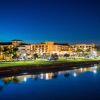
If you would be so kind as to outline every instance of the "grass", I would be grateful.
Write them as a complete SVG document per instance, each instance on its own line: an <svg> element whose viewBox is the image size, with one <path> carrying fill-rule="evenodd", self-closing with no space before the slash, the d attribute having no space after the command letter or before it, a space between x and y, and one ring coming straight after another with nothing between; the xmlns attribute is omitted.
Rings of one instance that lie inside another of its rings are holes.
<svg viewBox="0 0 100 100"><path fill-rule="evenodd" d="M68 62L74 62L87 61L93 61L100 60L100 58L98 59L60 59L56 61L52 61L40 60L42 59L38 60L36 60L32 61L34 60L30 61L14 61L6 62L2 62L0 63L0 67L5 67L18 66L31 65L35 65L36 66L41 65L45 65L56 64Z"/></svg>
<svg viewBox="0 0 100 100"><path fill-rule="evenodd" d="M5 67L16 66L20 66L29 65L33 65L37 66L40 65L44 65L53 64L53 62L42 60L38 60L32 61L34 60L30 61L16 61L6 62L2 62L0 63L0 67Z"/></svg>

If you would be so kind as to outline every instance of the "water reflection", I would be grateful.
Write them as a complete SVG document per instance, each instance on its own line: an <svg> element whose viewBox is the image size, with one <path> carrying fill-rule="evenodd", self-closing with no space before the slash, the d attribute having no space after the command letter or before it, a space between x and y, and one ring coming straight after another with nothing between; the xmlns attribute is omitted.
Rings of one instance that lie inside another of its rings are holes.
<svg viewBox="0 0 100 100"><path fill-rule="evenodd" d="M88 72L88 71L93 73L96 74L98 69L100 68L96 65L94 65L90 67L81 68L83 67L77 69L69 70L67 70L55 72L42 73L36 74L27 75L27 73L23 73L23 75L15 76L8 77L4 77L0 79L0 91L3 90L3 85L5 85L13 82L14 83L18 83L16 84L23 82L27 82L28 79L39 80L49 80L54 79L61 75L62 75L66 78L67 77L73 76L71 77L76 77L80 75L82 73ZM4 84L1 84L2 83Z"/></svg>

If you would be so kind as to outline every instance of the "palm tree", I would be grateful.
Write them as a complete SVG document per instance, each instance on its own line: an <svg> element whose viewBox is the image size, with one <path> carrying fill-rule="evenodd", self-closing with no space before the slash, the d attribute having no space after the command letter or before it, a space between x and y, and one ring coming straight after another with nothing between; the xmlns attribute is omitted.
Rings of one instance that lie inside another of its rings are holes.
<svg viewBox="0 0 100 100"><path fill-rule="evenodd" d="M85 52L90 52L92 50L89 48L85 50L87 51Z"/></svg>
<svg viewBox="0 0 100 100"><path fill-rule="evenodd" d="M66 58L70 56L69 54L65 53L64 56Z"/></svg>
<svg viewBox="0 0 100 100"><path fill-rule="evenodd" d="M10 56L9 55L9 48L8 47L4 47L3 49L3 53L5 57L4 58L6 61L6 57Z"/></svg>
<svg viewBox="0 0 100 100"><path fill-rule="evenodd" d="M83 52L83 50L81 49L77 49L77 52Z"/></svg>
<svg viewBox="0 0 100 100"><path fill-rule="evenodd" d="M2 53L3 49L0 45L0 55Z"/></svg>
<svg viewBox="0 0 100 100"><path fill-rule="evenodd" d="M78 48L76 52L78 56L82 56L84 54L84 50Z"/></svg>
<svg viewBox="0 0 100 100"><path fill-rule="evenodd" d="M17 47L13 47L12 50L12 56L13 58L17 58L18 47L17 49Z"/></svg>
<svg viewBox="0 0 100 100"><path fill-rule="evenodd" d="M2 59L3 55L2 56L3 50L3 49L0 45L0 59Z"/></svg>
<svg viewBox="0 0 100 100"><path fill-rule="evenodd" d="M13 56L17 56L17 51L19 50L15 47L10 48L8 47L4 47L3 52L5 56L5 58L6 60L6 57L10 57L11 60Z"/></svg>

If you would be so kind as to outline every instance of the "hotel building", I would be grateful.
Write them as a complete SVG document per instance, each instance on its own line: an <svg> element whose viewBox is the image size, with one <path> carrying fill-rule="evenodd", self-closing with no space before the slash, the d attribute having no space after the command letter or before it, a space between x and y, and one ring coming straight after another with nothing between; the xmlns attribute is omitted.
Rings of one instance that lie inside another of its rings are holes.
<svg viewBox="0 0 100 100"><path fill-rule="evenodd" d="M81 50L85 51L86 52L91 52L95 50L96 50L96 45L94 44L80 44L70 45L66 43L60 43L50 42L46 42L31 44L24 43L23 41L19 40L13 40L10 42L0 42L0 59L1 59L3 55L2 50L4 47L12 48L13 47L17 47L19 52L19 54L21 54L26 53L31 55L35 53L40 54L38 55L42 55L43 53L47 54L51 54L56 53L59 55L63 55L67 53L68 54L73 55L76 51Z"/></svg>
<svg viewBox="0 0 100 100"><path fill-rule="evenodd" d="M66 43L62 43L48 42L42 42L44 43L32 44L31 43L31 48L34 53L43 54L43 53L50 54L57 53L59 55L63 55L67 53L67 54L74 55L72 54L78 51L81 50L85 52L91 52L96 50L96 45L94 44L80 44L70 45Z"/></svg>
<svg viewBox="0 0 100 100"><path fill-rule="evenodd" d="M71 51L71 49L69 45L65 43L62 44L62 43L48 42L42 42L44 43L32 44L31 45L32 50L34 53L43 54L43 53L50 54L57 53L59 55L67 53L70 53Z"/></svg>

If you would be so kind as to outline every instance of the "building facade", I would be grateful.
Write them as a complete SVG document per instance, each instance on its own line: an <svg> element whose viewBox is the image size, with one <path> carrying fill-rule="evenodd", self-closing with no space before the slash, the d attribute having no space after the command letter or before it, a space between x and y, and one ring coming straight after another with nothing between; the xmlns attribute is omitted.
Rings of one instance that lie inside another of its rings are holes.
<svg viewBox="0 0 100 100"><path fill-rule="evenodd" d="M52 42L43 42L45 43L31 44L32 51L35 53L42 54L44 53L49 54L57 53L59 55L66 53L70 53L71 49L70 51L70 46L68 44L64 44Z"/></svg>
<svg viewBox="0 0 100 100"><path fill-rule="evenodd" d="M55 53L59 54L57 55L62 55L67 54L72 55L76 53L77 52L83 51L86 52L91 52L96 50L96 45L94 44L80 44L70 45L66 43L62 43L48 42L37 43L31 44L24 43L23 41L19 40L13 40L10 42L0 42L0 59L3 58L3 48L6 47L10 48L15 47L19 48L18 49L19 55L24 54L32 55L36 53L40 55L43 55L44 53L49 55Z"/></svg>
<svg viewBox="0 0 100 100"><path fill-rule="evenodd" d="M79 52L79 50L85 52L91 52L96 50L96 45L94 44L80 44L70 45L66 43L62 43L48 42L43 42L45 43L31 44L31 48L34 53L42 54L45 53L49 54L56 53L59 55L63 55L67 53L68 54L72 55L77 52Z"/></svg>

